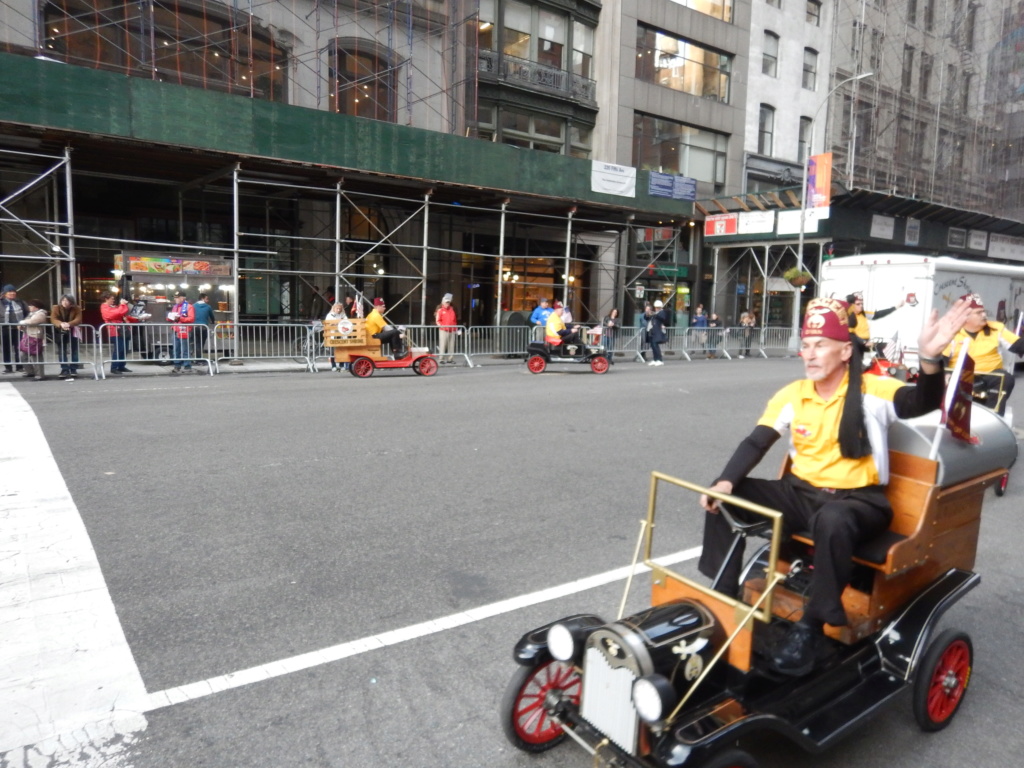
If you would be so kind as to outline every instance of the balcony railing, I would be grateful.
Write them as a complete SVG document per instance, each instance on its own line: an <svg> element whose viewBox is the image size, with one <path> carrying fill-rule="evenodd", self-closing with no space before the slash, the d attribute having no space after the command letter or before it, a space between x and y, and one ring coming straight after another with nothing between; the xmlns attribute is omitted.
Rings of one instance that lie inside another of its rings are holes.
<svg viewBox="0 0 1024 768"><path fill-rule="evenodd" d="M568 95L576 99L596 103L596 81L544 64L507 55L501 57L501 64L499 72L499 56L496 51L480 50L478 67L480 72L495 75L500 79L564 95Z"/></svg>

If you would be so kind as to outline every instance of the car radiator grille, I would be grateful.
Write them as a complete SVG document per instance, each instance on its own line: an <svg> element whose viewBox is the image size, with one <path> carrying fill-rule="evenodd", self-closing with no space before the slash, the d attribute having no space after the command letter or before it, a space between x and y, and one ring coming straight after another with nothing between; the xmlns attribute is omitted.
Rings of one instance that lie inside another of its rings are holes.
<svg viewBox="0 0 1024 768"><path fill-rule="evenodd" d="M628 668L620 666L612 668L603 652L592 646L586 649L584 661L583 689L580 710L581 716L594 727L603 733L623 750L635 755L638 725L638 717L632 702L632 685L636 678Z"/></svg>

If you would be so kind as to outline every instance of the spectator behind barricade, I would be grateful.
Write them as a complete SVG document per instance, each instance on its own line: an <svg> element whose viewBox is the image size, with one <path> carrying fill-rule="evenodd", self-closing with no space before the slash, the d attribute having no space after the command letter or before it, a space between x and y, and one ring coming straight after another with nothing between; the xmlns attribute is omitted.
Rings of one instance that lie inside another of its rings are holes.
<svg viewBox="0 0 1024 768"><path fill-rule="evenodd" d="M534 329L534 338L538 339L543 336L546 328L547 321L553 310L547 297L540 299L538 305L531 314L530 319L530 324Z"/></svg>
<svg viewBox="0 0 1024 768"><path fill-rule="evenodd" d="M4 285L0 302L0 342L2 342L2 351L4 367L3 373L23 372L19 352L19 331L16 326L28 315L27 303L17 298L17 290L13 284Z"/></svg>
<svg viewBox="0 0 1024 768"><path fill-rule="evenodd" d="M693 350L700 349L706 350L708 339L709 318L704 313L703 304L698 304L694 312L691 324L693 328L697 329L694 333L692 340Z"/></svg>
<svg viewBox="0 0 1024 768"><path fill-rule="evenodd" d="M718 348L722 340L723 328L723 324L718 314L713 312L708 317L708 341L706 351L708 360L714 358Z"/></svg>
<svg viewBox="0 0 1024 768"><path fill-rule="evenodd" d="M192 325L195 321L195 311L193 305L187 301L185 293L179 289L174 295L176 302L167 316L167 320L175 324L172 328L172 366L171 374L180 374L182 370L191 371L192 367L189 340Z"/></svg>
<svg viewBox="0 0 1024 768"><path fill-rule="evenodd" d="M337 321L348 318L345 311L344 303L336 302L332 307L330 312L328 312L324 319L325 321ZM338 371L342 370L346 367L338 363L335 358L333 347L331 350L331 371Z"/></svg>
<svg viewBox="0 0 1024 768"><path fill-rule="evenodd" d="M206 351L212 330L216 324L216 320L214 310L208 299L208 294L200 293L193 307L195 318L194 324L191 330L191 341L193 356L197 358L206 358ZM206 360L198 360L196 365L206 365Z"/></svg>
<svg viewBox="0 0 1024 768"><path fill-rule="evenodd" d="M640 322L640 353L643 358L650 347L650 343L651 319L654 313L654 308L650 302L645 302Z"/></svg>
<svg viewBox="0 0 1024 768"><path fill-rule="evenodd" d="M453 353L458 331L456 313L451 304L453 297L451 293L445 293L435 312L435 321L439 328L439 334L438 357L441 364L450 365L454 363ZM447 353L447 359L444 358Z"/></svg>
<svg viewBox="0 0 1024 768"><path fill-rule="evenodd" d="M608 354L610 363L614 364L613 356L619 327L621 324L619 318L619 312L617 308L613 307L607 316L602 320L602 344Z"/></svg>
<svg viewBox="0 0 1024 768"><path fill-rule="evenodd" d="M19 341L19 350L23 353L22 358L24 362L24 377L31 377L38 381L45 379L43 361L45 337L44 326L49 319L41 301L37 299L31 299L26 302L28 312L24 318L18 322L23 328L21 337Z"/></svg>
<svg viewBox="0 0 1024 768"><path fill-rule="evenodd" d="M754 330L756 327L756 316L750 310L746 310L740 315L739 323L741 330L742 350L739 356L742 359L750 355L750 351Z"/></svg>
<svg viewBox="0 0 1024 768"><path fill-rule="evenodd" d="M366 320L366 333L373 338L379 339L382 344L390 344L392 357L395 361L402 358L406 355L404 345L405 336L400 329L388 323L384 316L386 305L383 298L379 297L373 299L373 308Z"/></svg>
<svg viewBox="0 0 1024 768"><path fill-rule="evenodd" d="M364 317L363 304L361 297L355 297L351 294L347 294L345 298L345 305L344 310L348 318L352 319Z"/></svg>
<svg viewBox="0 0 1024 768"><path fill-rule="evenodd" d="M82 308L78 306L73 295L64 293L60 298L58 303L51 307L50 318L55 330L55 338L60 369L59 378L63 380L73 380L78 370L80 341L81 335L80 326L82 322Z"/></svg>
<svg viewBox="0 0 1024 768"><path fill-rule="evenodd" d="M983 393L985 405L1001 415L1005 414L1006 403L1014 388L1014 375L1004 367L1003 353L1011 353L1018 356L1024 355L1024 340L1010 331L1000 322L988 320L982 297L977 294L966 294L959 299L969 302L970 311L962 327L942 354L953 364L965 346L974 363L974 390L977 397L981 398Z"/></svg>
<svg viewBox="0 0 1024 768"><path fill-rule="evenodd" d="M128 301L122 298L112 291L106 291L101 296L101 302L100 310L103 323L107 325L107 334L111 345L112 359L110 373L115 374L131 373L126 364L126 346L127 330L122 324L126 323L131 307Z"/></svg>
<svg viewBox="0 0 1024 768"><path fill-rule="evenodd" d="M660 366L664 364L661 345L668 340L667 328L671 323L671 313L661 300L655 300L653 307L653 313L648 322L652 359L647 365L652 366Z"/></svg>

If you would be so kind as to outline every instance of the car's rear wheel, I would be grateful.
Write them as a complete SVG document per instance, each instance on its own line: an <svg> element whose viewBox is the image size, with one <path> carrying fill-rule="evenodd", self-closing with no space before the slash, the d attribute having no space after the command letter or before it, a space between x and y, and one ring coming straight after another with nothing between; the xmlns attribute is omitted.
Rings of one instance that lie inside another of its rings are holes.
<svg viewBox="0 0 1024 768"><path fill-rule="evenodd" d="M361 357L352 361L350 369L353 376L364 378L372 376L375 368L374 364L370 359Z"/></svg>
<svg viewBox="0 0 1024 768"><path fill-rule="evenodd" d="M572 666L563 662L552 660L534 667L519 667L510 681L503 698L500 711L504 733L511 744L522 751L536 753L550 749L563 741L566 737L562 727L552 719L544 707L545 697L552 691L558 691L575 704L579 704L583 681Z"/></svg>
<svg viewBox="0 0 1024 768"><path fill-rule="evenodd" d="M414 362L413 365L414 371L419 374L425 376L432 376L438 371L438 365L435 359L428 357L424 357Z"/></svg>
<svg viewBox="0 0 1024 768"><path fill-rule="evenodd" d="M547 361L542 355L533 355L527 359L527 366L531 373L541 373L546 369Z"/></svg>
<svg viewBox="0 0 1024 768"><path fill-rule="evenodd" d="M914 684L913 697L913 711L919 726L926 731L935 731L943 729L949 724L961 705L969 683L973 662L973 646L969 635L964 632L950 629L943 632L930 645L920 664Z"/></svg>
<svg viewBox="0 0 1024 768"><path fill-rule="evenodd" d="M591 359L590 364L592 371L597 374L602 374L608 372L610 365L608 359L603 356L597 356Z"/></svg>
<svg viewBox="0 0 1024 768"><path fill-rule="evenodd" d="M729 748L718 753L709 760L700 764L700 768L758 768L758 764L754 758L748 753L743 750L735 748Z"/></svg>

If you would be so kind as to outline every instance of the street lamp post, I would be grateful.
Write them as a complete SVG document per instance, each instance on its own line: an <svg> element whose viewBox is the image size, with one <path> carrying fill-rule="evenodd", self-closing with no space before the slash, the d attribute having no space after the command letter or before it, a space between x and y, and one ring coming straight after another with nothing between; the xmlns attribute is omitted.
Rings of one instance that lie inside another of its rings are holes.
<svg viewBox="0 0 1024 768"><path fill-rule="evenodd" d="M833 94L842 87L852 82L861 80L872 76L874 72L868 72L844 79L835 85L826 95L810 120L810 131L806 147L806 155L803 159L803 168L800 201L800 216L798 232L797 259L797 267L800 272L804 270L803 250L804 246L807 206L808 169L813 146L815 124L818 116ZM800 293L799 288L795 293L792 313L791 340L791 346L796 349L800 323Z"/></svg>

